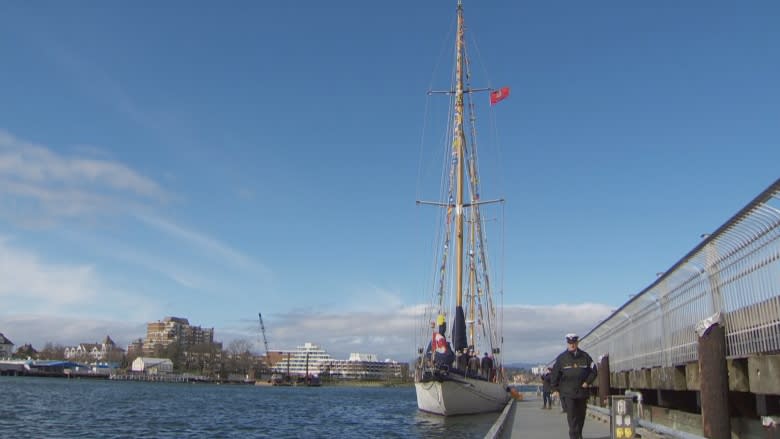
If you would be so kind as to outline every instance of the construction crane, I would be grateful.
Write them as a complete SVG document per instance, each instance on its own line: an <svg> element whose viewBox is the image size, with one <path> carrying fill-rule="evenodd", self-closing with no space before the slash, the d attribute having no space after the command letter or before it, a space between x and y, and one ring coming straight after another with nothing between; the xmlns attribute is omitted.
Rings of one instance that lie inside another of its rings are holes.
<svg viewBox="0 0 780 439"><path fill-rule="evenodd" d="M261 332L262 333L265 350L265 358L266 362L270 367L270 363L268 355L269 351L265 330L263 322L261 313L258 313Z"/></svg>

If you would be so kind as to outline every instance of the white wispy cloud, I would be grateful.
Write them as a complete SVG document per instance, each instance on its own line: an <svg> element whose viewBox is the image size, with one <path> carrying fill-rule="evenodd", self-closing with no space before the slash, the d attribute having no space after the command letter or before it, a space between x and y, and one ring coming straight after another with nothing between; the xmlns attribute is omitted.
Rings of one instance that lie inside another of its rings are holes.
<svg viewBox="0 0 780 439"><path fill-rule="evenodd" d="M0 215L19 225L27 227L48 227L66 219L95 221L95 217L103 215L122 216L130 215L149 227L187 243L204 254L225 261L225 265L252 271L268 278L271 272L263 265L216 239L165 219L153 213L154 206L175 198L154 180L144 176L127 165L104 157L96 158L61 154L44 146L23 140L0 128ZM162 261L159 266L168 277L185 286L192 287L203 284L195 270ZM79 147L77 151L83 154L103 155L100 149ZM119 254L130 254L134 252L122 245L116 245ZM136 261L147 261L151 257L141 255Z"/></svg>
<svg viewBox="0 0 780 439"><path fill-rule="evenodd" d="M0 314L0 327L4 328L4 333L15 345L15 349L28 342L39 351L48 343L58 344L64 346L74 346L80 343L90 343L101 342L108 334L123 350L132 340L145 336L146 324L130 321L105 320L98 317L88 318L76 318L67 316L27 313L7 316Z"/></svg>
<svg viewBox="0 0 780 439"><path fill-rule="evenodd" d="M105 159L82 157L69 157L63 156L43 146L34 144L17 138L4 130L0 129L0 174L7 178L30 183L76 185L86 183L105 187L116 190L129 192L146 197L163 200L168 197L156 182L139 174L123 164Z"/></svg>
<svg viewBox="0 0 780 439"><path fill-rule="evenodd" d="M309 341L319 344L337 358L347 358L350 352L376 353L381 359L388 358L400 361L408 361L416 354L417 344L424 343L415 333L424 314L425 305L417 304L390 308L379 307L373 312L300 312L263 314L270 349L290 349ZM565 349L564 335L569 332L586 333L611 312L612 307L604 304L584 303L546 306L512 305L505 306L503 315L504 359L508 362L548 362ZM232 339L243 338L256 343L257 353L263 350L257 322L248 322L244 324L216 329L216 337L223 337L226 342Z"/></svg>
<svg viewBox="0 0 780 439"><path fill-rule="evenodd" d="M230 264L255 271L260 271L262 275L267 276L271 274L269 269L241 252L236 250L220 241L214 238L156 216L146 213L136 212L135 217L147 225L188 243L208 255L215 255L219 258L225 260Z"/></svg>
<svg viewBox="0 0 780 439"><path fill-rule="evenodd" d="M20 303L18 299L22 298L26 300L24 306L30 306L30 302L35 303L42 309L49 309L66 304L72 304L86 302L94 299L98 295L100 288L100 283L95 275L93 267L89 265L53 264L42 261L35 253L12 247L8 239L0 236L0 294L3 304L4 313L23 310L15 309L15 304Z"/></svg>
<svg viewBox="0 0 780 439"><path fill-rule="evenodd" d="M384 309L372 312L302 312L264 313L264 322L270 350L291 349L308 341L320 345L336 358L346 359L351 352L374 353L381 359L388 358L399 361L410 361L415 355L419 344L425 342L414 333L424 312L425 305L415 304L392 309ZM584 303L546 306L510 305L504 309L504 361L508 363L521 362L548 362L565 349L564 334L574 332L584 335L611 312L611 307L603 304ZM106 334L122 345L146 334L146 323L160 318L160 310L129 297L114 297L120 302L115 305L130 309L140 306L143 310L119 320L102 320L93 316L68 316L34 313L0 314L0 326L5 334L18 345L29 342L38 348L48 341L66 345L102 339ZM258 320L229 323L215 327L215 339L227 347L231 341L242 339L253 343L255 353L263 353L264 348ZM200 322L190 321L195 326Z"/></svg>
<svg viewBox="0 0 780 439"><path fill-rule="evenodd" d="M0 299L4 305L0 311L6 318L18 314L60 315L78 319L88 314L89 320L96 315L114 315L129 319L146 319L159 313L160 307L157 300L152 299L109 286L92 265L55 262L48 261L31 251L14 246L12 240L0 235Z"/></svg>
<svg viewBox="0 0 780 439"><path fill-rule="evenodd" d="M153 180L140 174L124 164L104 158L98 158L63 155L44 146L20 139L0 128L0 198L10 199L25 209L27 214L23 220L32 218L40 222L40 216L49 216L50 221L89 214L114 212L129 204L148 202L165 202L170 196ZM20 209L14 212L6 212L6 216L19 220Z"/></svg>
<svg viewBox="0 0 780 439"><path fill-rule="evenodd" d="M121 221L128 218L138 219L150 229L188 243L202 254L223 260L225 266L246 270L253 275L270 276L265 267L218 240L156 216L153 212L156 205L171 198L170 194L152 179L144 176L128 166L101 155L98 149L77 148L70 154L55 152L49 148L20 139L0 128L0 219L8 219L10 226L49 228L51 232L82 247L92 248L93 259L74 260L48 254L44 242L25 249L21 243L29 240L12 241L9 237L0 237L0 298L4 299L0 313L6 318L22 312L40 315L56 315L78 319L93 312L103 315L121 315L125 318L145 320L159 318L163 298L147 298L143 292L125 291L99 272L105 262L95 259L94 253L110 259L114 268L130 267L163 274L188 288L209 287L216 291L214 273L204 272L201 267L186 258L174 259L163 257L140 242L127 242L125 237L115 233L120 222L84 229L109 216ZM96 155L101 158L79 156L75 153ZM24 236L25 231L20 229L19 236ZM101 229L110 232L101 235ZM41 328L49 326L42 321Z"/></svg>

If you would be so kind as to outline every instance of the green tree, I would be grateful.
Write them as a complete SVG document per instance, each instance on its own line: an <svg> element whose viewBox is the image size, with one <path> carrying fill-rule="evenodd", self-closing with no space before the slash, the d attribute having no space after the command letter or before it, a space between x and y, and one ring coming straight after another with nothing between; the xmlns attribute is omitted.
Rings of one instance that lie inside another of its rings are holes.
<svg viewBox="0 0 780 439"><path fill-rule="evenodd" d="M31 344L25 344L17 349L17 350L12 356L12 358L17 359L38 359L39 352L33 348Z"/></svg>
<svg viewBox="0 0 780 439"><path fill-rule="evenodd" d="M180 344L176 343L171 343L163 349L163 358L167 358L171 360L173 364L173 369L175 372L179 372L183 371L185 366L184 355L184 350Z"/></svg>

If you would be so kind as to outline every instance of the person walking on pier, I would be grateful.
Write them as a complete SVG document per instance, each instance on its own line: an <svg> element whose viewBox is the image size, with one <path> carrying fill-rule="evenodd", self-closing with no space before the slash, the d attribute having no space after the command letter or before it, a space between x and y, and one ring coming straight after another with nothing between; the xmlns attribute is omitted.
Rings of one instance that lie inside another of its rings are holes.
<svg viewBox="0 0 780 439"><path fill-rule="evenodd" d="M551 390L551 369L552 368L548 367L542 376L542 380L543 384L542 388L543 404L542 409L552 409Z"/></svg>
<svg viewBox="0 0 780 439"><path fill-rule="evenodd" d="M586 352L578 348L579 338L576 333L566 334L567 350L557 356L551 375L551 385L553 392L559 394L567 414L567 419L569 427L569 439L582 439L582 431L585 419L590 387L597 377L597 368L590 355Z"/></svg>

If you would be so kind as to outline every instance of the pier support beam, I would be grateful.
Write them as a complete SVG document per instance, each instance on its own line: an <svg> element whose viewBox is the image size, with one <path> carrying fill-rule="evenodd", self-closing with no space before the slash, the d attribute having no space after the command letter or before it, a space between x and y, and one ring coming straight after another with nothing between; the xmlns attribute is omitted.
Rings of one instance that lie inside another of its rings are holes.
<svg viewBox="0 0 780 439"><path fill-rule="evenodd" d="M598 371L598 388L599 404L602 408L607 406L610 394L610 379L609 356L608 354L602 356Z"/></svg>
<svg viewBox="0 0 780 439"><path fill-rule="evenodd" d="M726 359L726 350L725 329L719 322L719 315L716 315L697 324L699 369L700 373L702 423L703 433L706 438L719 439L731 439L731 426L729 412L729 390L728 371Z"/></svg>

